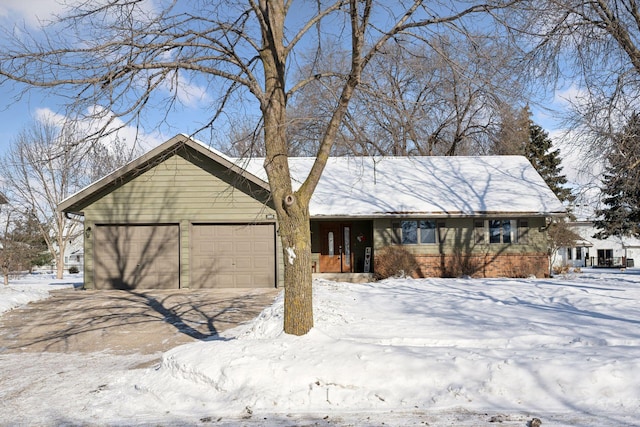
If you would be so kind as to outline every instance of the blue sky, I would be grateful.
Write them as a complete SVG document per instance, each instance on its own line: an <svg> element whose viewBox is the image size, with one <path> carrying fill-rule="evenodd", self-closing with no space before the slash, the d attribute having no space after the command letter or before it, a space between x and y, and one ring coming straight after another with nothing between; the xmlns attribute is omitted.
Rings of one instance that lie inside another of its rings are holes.
<svg viewBox="0 0 640 427"><path fill-rule="evenodd" d="M17 92L9 86L0 86L0 154L6 150L10 143L22 129L44 114L60 113L64 105L64 101L46 92L30 91L17 102L13 102ZM150 147L178 133L191 133L200 127L208 117L207 107L211 101L205 89L184 81L182 95L184 106L182 110L172 112L169 121L172 125L150 131L146 138ZM6 27L24 21L27 27L36 28L39 19L46 19L63 10L58 1L52 0L0 0L0 25ZM550 114L534 107L532 108L534 115L533 120L554 136L560 134L559 123L555 120L556 115ZM163 112L159 111L147 110L151 122L156 122ZM133 139L133 133L132 129L123 131L123 139ZM562 103L550 99L551 104L562 108ZM210 134L202 134L202 139L206 139Z"/></svg>
<svg viewBox="0 0 640 427"><path fill-rule="evenodd" d="M62 112L68 99L56 97L52 91L32 89L16 102L15 98L20 92L20 87L14 87L10 84L0 86L0 155L4 152L22 129L29 126L33 121L46 116L55 117ZM144 149L158 144L178 133L190 133L200 128L210 118L207 109L211 102L205 89L186 81L180 81L181 89L178 97L182 104L172 111L165 126L148 129L143 138ZM50 19L57 13L61 13L64 9L57 0L0 0L0 27L9 28L15 25L36 29L40 20ZM164 117L165 109L148 109L144 112L148 118L147 123L157 124ZM121 138L133 141L135 137L135 129L129 127L120 132Z"/></svg>

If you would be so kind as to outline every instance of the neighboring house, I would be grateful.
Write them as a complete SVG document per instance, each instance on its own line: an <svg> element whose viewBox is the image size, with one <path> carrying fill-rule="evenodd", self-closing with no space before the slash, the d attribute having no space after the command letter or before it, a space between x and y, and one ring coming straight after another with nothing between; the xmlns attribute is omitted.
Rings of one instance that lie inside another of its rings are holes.
<svg viewBox="0 0 640 427"><path fill-rule="evenodd" d="M605 239L600 239L593 237L599 230L595 228L592 221L577 221L569 223L569 227L578 234L581 238L573 248L560 248L554 262L554 266L588 267L634 267L636 262L640 262L640 240L632 237L619 237L611 236Z"/></svg>
<svg viewBox="0 0 640 427"><path fill-rule="evenodd" d="M84 240L82 236L78 236L71 239L68 243L65 248L64 261L65 264L64 269L67 271L73 270L74 268L81 272L84 270Z"/></svg>
<svg viewBox="0 0 640 427"><path fill-rule="evenodd" d="M545 275L548 271L547 221L549 217L567 215L564 207L525 158L520 156L482 157L390 157L376 158L350 157L330 158L310 204L314 273L370 273L375 271L376 251L388 245L398 245L413 253L420 265L417 276L434 276L468 274L491 277L502 276ZM283 285L283 253L277 233L278 226L263 165L263 159L232 159L184 135L178 135L129 164L60 203L59 210L84 216L85 287L90 288L158 288L273 287ZM295 188L314 162L313 158L289 158Z"/></svg>

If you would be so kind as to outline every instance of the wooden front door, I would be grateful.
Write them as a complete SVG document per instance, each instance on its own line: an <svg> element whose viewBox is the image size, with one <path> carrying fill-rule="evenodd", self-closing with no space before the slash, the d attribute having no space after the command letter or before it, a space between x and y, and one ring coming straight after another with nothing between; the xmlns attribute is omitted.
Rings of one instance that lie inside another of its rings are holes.
<svg viewBox="0 0 640 427"><path fill-rule="evenodd" d="M345 273L353 271L353 255L351 249L351 232L352 228L350 223L321 223L319 228L321 236L321 248L319 272L324 273Z"/></svg>

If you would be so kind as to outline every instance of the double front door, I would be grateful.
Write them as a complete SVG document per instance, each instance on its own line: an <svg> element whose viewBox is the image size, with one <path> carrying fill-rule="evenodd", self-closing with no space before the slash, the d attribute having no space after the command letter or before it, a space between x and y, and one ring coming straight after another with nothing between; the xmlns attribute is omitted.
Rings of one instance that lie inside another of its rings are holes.
<svg viewBox="0 0 640 427"><path fill-rule="evenodd" d="M353 258L351 238L352 231L352 227L350 223L335 223L321 223L319 228L321 237L321 248L319 272L328 273L342 273L353 272Z"/></svg>

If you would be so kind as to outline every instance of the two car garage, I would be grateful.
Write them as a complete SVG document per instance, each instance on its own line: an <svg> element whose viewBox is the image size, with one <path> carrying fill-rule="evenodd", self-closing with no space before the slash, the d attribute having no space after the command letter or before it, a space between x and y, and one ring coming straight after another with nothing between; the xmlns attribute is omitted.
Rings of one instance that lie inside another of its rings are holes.
<svg viewBox="0 0 640 427"><path fill-rule="evenodd" d="M188 280L190 289L207 288L263 288L276 286L276 256L275 227L274 223L254 224L218 224L194 223L187 227L188 239L181 239L180 224L128 224L124 225L96 224L94 228L94 247L99 248L94 261L95 289L177 289L184 286L183 282ZM183 241L188 241L187 248L180 247Z"/></svg>

